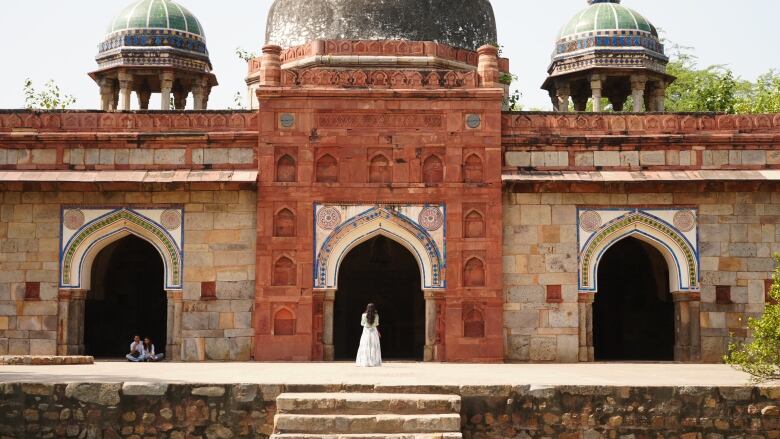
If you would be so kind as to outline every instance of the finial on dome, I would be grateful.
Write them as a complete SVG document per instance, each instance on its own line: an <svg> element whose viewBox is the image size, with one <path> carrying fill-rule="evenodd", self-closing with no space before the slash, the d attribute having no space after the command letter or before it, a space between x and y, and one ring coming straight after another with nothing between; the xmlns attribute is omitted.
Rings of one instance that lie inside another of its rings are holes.
<svg viewBox="0 0 780 439"><path fill-rule="evenodd" d="M587 0L588 4L593 5L591 4L604 3L620 3L620 0Z"/></svg>

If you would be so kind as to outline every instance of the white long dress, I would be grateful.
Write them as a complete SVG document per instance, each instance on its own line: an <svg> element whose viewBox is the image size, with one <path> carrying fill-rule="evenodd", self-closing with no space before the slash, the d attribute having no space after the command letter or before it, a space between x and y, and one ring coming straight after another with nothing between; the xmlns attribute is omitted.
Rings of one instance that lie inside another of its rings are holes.
<svg viewBox="0 0 780 439"><path fill-rule="evenodd" d="M382 361L380 339L379 333L377 328L379 325L379 315L377 314L372 324L368 323L366 314L364 313L361 320L361 324L364 328L362 334L356 361L357 367L378 367L382 365Z"/></svg>

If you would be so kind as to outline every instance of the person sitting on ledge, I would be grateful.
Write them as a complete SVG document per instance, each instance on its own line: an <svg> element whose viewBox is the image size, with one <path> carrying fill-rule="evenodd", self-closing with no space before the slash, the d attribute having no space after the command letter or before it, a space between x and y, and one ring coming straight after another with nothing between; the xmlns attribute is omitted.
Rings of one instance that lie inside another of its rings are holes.
<svg viewBox="0 0 780 439"><path fill-rule="evenodd" d="M127 360L133 362L139 362L144 361L145 355L144 346L139 335L134 335L133 341L130 345L130 353L126 355Z"/></svg>
<svg viewBox="0 0 780 439"><path fill-rule="evenodd" d="M164 359L164 353L156 354L154 345L149 337L144 338L143 346L142 346L145 354L144 361L151 362L156 362L160 361Z"/></svg>

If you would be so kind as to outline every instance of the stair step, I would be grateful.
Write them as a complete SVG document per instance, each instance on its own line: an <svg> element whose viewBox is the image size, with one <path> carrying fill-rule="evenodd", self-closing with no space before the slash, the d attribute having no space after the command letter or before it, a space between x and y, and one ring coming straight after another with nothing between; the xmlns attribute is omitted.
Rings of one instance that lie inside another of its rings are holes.
<svg viewBox="0 0 780 439"><path fill-rule="evenodd" d="M269 438L274 439L462 439L462 433L442 433L394 434L371 433L367 434L274 434Z"/></svg>
<svg viewBox="0 0 780 439"><path fill-rule="evenodd" d="M457 395L401 394L369 393L283 393L277 397L277 413L322 414L328 413L339 414L433 414L460 413L461 405L461 398Z"/></svg>
<svg viewBox="0 0 780 439"><path fill-rule="evenodd" d="M410 433L441 433L460 432L461 419L459 414L423 414L407 415L387 414L365 415L330 415L318 414L314 415L294 414L276 414L275 419L275 433L337 434L366 433L383 433L387 434Z"/></svg>

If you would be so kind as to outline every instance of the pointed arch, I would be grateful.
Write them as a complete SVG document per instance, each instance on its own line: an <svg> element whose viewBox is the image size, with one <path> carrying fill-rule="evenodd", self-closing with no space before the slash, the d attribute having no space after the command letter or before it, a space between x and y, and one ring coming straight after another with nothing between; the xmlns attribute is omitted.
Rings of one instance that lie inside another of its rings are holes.
<svg viewBox="0 0 780 439"><path fill-rule="evenodd" d="M463 281L463 285L467 287L484 287L486 284L486 272L484 263L479 257L473 257L468 259L464 265Z"/></svg>
<svg viewBox="0 0 780 439"><path fill-rule="evenodd" d="M420 268L423 289L445 288L445 278L444 274L445 262L437 244L426 230L411 220L390 209L382 207L375 207L343 223L333 231L318 250L315 262L315 289L337 289L339 269L342 261L353 248L377 236L382 235L401 244L413 254Z"/></svg>
<svg viewBox="0 0 780 439"><path fill-rule="evenodd" d="M278 159L276 167L276 182L297 182L297 172L296 161L290 154L285 154Z"/></svg>
<svg viewBox="0 0 780 439"><path fill-rule="evenodd" d="M464 162L463 179L465 183L482 183L484 180L484 172L482 159L475 153L468 155Z"/></svg>
<svg viewBox="0 0 780 439"><path fill-rule="evenodd" d="M289 208L284 208L279 210L274 217L274 237L296 237L296 216Z"/></svg>
<svg viewBox="0 0 780 439"><path fill-rule="evenodd" d="M485 237L485 221L483 215L478 210L474 209L467 213L464 219L464 236L467 238L481 238Z"/></svg>
<svg viewBox="0 0 780 439"><path fill-rule="evenodd" d="M579 263L579 291L598 291L597 279L598 267L602 257L608 249L616 243L627 237L633 237L649 244L661 252L669 268L669 284L673 292L692 291L698 291L700 287L699 280L699 266L698 257L693 245L677 229L666 222L654 216L641 211L632 211L609 222L598 229L586 242L580 254Z"/></svg>
<svg viewBox="0 0 780 439"><path fill-rule="evenodd" d="M369 166L369 183L380 183L387 184L392 183L392 171L390 161L385 155L380 153L374 156L371 160Z"/></svg>
<svg viewBox="0 0 780 439"><path fill-rule="evenodd" d="M274 313L273 322L273 335L282 336L291 336L296 334L296 321L297 320L293 311L286 307L281 307Z"/></svg>
<svg viewBox="0 0 780 439"><path fill-rule="evenodd" d="M440 157L435 154L431 154L423 161L422 171L423 183L428 184L439 184L443 182L444 178L444 166Z"/></svg>
<svg viewBox="0 0 780 439"><path fill-rule="evenodd" d="M90 290L92 265L99 252L110 244L130 235L134 235L148 242L155 247L163 261L165 270L164 283L165 291L181 290L183 286L182 263L183 253L174 239L165 228L139 213L129 209L120 209L108 213L95 219L81 227L63 247L60 266L60 288L71 289Z"/></svg>
<svg viewBox="0 0 780 439"><path fill-rule="evenodd" d="M273 286L292 286L296 285L296 270L295 263L289 258L285 256L281 256L274 264L273 271Z"/></svg>
<svg viewBox="0 0 780 439"><path fill-rule="evenodd" d="M325 154L319 158L316 164L316 182L321 183L337 183L339 175L339 166L336 158L329 154Z"/></svg>

